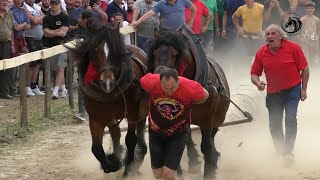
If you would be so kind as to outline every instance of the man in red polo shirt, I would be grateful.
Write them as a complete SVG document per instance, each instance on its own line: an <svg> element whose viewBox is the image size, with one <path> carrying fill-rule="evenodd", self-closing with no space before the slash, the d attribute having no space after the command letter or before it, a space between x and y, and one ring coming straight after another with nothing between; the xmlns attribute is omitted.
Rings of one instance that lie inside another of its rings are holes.
<svg viewBox="0 0 320 180"><path fill-rule="evenodd" d="M205 37L205 32L207 31L212 19L212 16L209 11L205 3L200 0L191 0L194 5L196 8L197 9L195 17L191 31L192 30L200 39L204 39ZM189 23L191 15L191 13L190 9L186 8L185 9L185 14L186 22ZM203 23L202 17L205 17L205 23Z"/></svg>
<svg viewBox="0 0 320 180"><path fill-rule="evenodd" d="M267 44L261 47L257 52L251 71L251 81L262 92L267 84L267 88L266 106L269 112L269 126L271 135L277 152L284 156L286 162L291 163L293 160L292 150L293 152L297 131L297 120L296 116L297 112L297 108L300 100L304 101L307 97L307 87L309 76L309 69L308 64L300 46L297 44L284 38L284 34L281 28L278 25L272 24L266 29L265 33ZM262 74L263 70L265 73L267 83L266 83L259 78ZM282 121L284 111L285 113L285 133L283 132Z"/></svg>

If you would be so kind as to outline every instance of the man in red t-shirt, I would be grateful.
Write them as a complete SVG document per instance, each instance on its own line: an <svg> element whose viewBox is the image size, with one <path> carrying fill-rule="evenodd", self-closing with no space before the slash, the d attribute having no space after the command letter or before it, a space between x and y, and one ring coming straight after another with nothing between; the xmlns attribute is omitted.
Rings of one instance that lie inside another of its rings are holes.
<svg viewBox="0 0 320 180"><path fill-rule="evenodd" d="M267 44L261 47L256 54L256 56L251 71L251 82L256 85L259 90L263 91L267 85L267 89L266 106L269 112L269 126L271 135L277 152L284 156L285 160L290 163L293 159L293 155L292 152L294 147L297 131L297 119L296 117L298 105L300 100L304 101L307 97L307 85L309 77L309 69L308 64L300 46L297 44L284 38L283 30L277 25L273 24L266 28L265 33ZM283 131L282 124L283 112L285 112L285 134ZM265 73L267 83L266 83L259 78L262 74L263 70Z"/></svg>
<svg viewBox="0 0 320 180"><path fill-rule="evenodd" d="M191 115L191 104L199 104L203 102L208 98L209 94L198 82L187 79L183 77L179 77L177 71L172 68L163 68L159 67L155 72L160 71L160 74L153 74L149 73L141 78L140 82L143 89L145 89L150 95L149 118L149 145L151 161L154 176L157 178L172 179L176 179L176 171L181 159L185 146L187 142L190 129Z"/></svg>
<svg viewBox="0 0 320 180"><path fill-rule="evenodd" d="M212 19L212 16L209 11L205 3L200 0L191 0L191 1L195 6L197 10L196 13L192 28L192 31L202 39L203 38L205 38L203 34L207 31ZM191 12L189 9L185 8L185 14L186 22L188 23L190 20ZM206 19L204 25L203 22L202 17L206 17L204 18Z"/></svg>

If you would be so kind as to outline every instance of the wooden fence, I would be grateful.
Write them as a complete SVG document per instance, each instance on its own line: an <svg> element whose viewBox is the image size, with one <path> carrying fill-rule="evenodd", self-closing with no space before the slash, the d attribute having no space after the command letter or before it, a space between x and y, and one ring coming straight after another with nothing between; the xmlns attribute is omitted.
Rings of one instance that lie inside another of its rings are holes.
<svg viewBox="0 0 320 180"><path fill-rule="evenodd" d="M44 78L45 88L44 113L44 117L51 119L51 103L52 97L50 91L51 93L51 80L50 63L49 58L61 53L69 51L62 45L58 45L53 47L21 55L13 58L0 60L0 70L4 70L16 67L19 67L19 83L20 105L20 125L25 128L28 124L27 111L27 95L25 90L26 84L27 73L28 63L34 61L41 59L44 61ZM68 57L67 66L67 81L69 104L70 108L74 110L73 90L72 92L73 86L73 61ZM131 26L119 28L122 34L134 33L136 31ZM65 44L69 47L73 47L77 41L75 40Z"/></svg>

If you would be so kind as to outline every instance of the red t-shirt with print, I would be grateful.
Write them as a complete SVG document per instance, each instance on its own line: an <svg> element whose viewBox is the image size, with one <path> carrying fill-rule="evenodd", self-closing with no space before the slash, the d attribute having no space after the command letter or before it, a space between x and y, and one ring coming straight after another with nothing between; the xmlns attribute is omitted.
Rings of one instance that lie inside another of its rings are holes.
<svg viewBox="0 0 320 180"><path fill-rule="evenodd" d="M204 2L203 2L199 0L193 0L192 2L195 6L197 10L196 9L196 13L194 21L192 28L192 30L194 33L195 34L200 34L201 32L201 28L203 27L203 23L202 18L203 16L207 16L209 15L209 11L207 7ZM186 8L185 9L185 14L186 22L188 23L190 19L191 13L190 9Z"/></svg>
<svg viewBox="0 0 320 180"><path fill-rule="evenodd" d="M149 73L141 78L140 83L143 89L147 91L150 95L150 106L149 117L148 117L151 130L158 132L164 135L169 136L176 134L185 130L189 128L191 121L191 106L193 101L202 99L205 95L203 88L199 83L180 76L179 77L180 84L178 88L172 96L167 95L163 90L161 86L159 74L153 74Z"/></svg>

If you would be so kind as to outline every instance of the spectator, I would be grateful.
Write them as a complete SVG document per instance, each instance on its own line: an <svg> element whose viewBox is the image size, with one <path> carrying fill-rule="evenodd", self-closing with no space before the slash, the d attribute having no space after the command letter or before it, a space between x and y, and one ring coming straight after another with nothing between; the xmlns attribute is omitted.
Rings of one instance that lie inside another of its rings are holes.
<svg viewBox="0 0 320 180"><path fill-rule="evenodd" d="M149 48L149 44L154 38L154 28L159 29L159 25L160 23L159 18L159 14L156 14L152 16L151 15L150 19L141 24L137 29L137 46L141 48L144 52L148 54ZM156 3L152 0L138 0L134 3L133 8L133 21L136 21L155 6Z"/></svg>
<svg viewBox="0 0 320 180"><path fill-rule="evenodd" d="M295 13L301 17L305 16L306 14L306 9L305 7L308 2L313 2L310 0L291 0L291 6L290 4L291 10L292 11L290 12Z"/></svg>
<svg viewBox="0 0 320 180"><path fill-rule="evenodd" d="M12 13L8 10L8 5L7 0L0 0L0 28L1 26L0 35L0 60L10 58L10 53L14 53L15 52L14 45L13 33L14 25L14 21ZM14 69L10 68L12 69L1 70L0 73L0 98L3 99L11 99L15 98L9 94L16 94L17 90L15 86L11 82L12 77L15 77Z"/></svg>
<svg viewBox="0 0 320 180"><path fill-rule="evenodd" d="M281 18L285 13L289 11L290 5L289 1L287 0L279 0L281 1L275 0L269 0L265 2L264 6L269 8L265 8L264 22L265 26L269 26L270 24L274 24L281 25Z"/></svg>
<svg viewBox="0 0 320 180"><path fill-rule="evenodd" d="M41 0L40 7L41 5L41 10L44 15L46 15L50 13L50 0Z"/></svg>
<svg viewBox="0 0 320 180"><path fill-rule="evenodd" d="M107 8L107 13L109 17L112 17L108 20L111 22L115 21L114 20L113 18L115 13L121 13L124 19L124 21L127 21L127 11L125 5L126 4L121 1L123 0L115 0L111 2L110 2Z"/></svg>
<svg viewBox="0 0 320 180"><path fill-rule="evenodd" d="M75 0L74 5L75 8L77 8L81 7L82 3L82 0Z"/></svg>
<svg viewBox="0 0 320 180"><path fill-rule="evenodd" d="M102 0L97 0L97 3L96 3L99 7L100 5L100 9L101 8L103 12L107 12L106 11L108 4L106 1Z"/></svg>
<svg viewBox="0 0 320 180"><path fill-rule="evenodd" d="M224 5L223 4L222 0L202 0L205 4L209 11L213 20L210 21L207 31L204 33L204 37L202 40L203 45L204 47L208 47L208 46L213 48L214 34L214 28L213 24L215 24L216 29L215 33L216 37L220 37L220 31L219 24L222 25L222 23L223 22L219 22L219 19L217 5L217 1L221 3L220 4ZM208 17L202 16L203 24L205 24L208 19L206 18ZM221 21L222 21L222 15L221 17Z"/></svg>
<svg viewBox="0 0 320 180"><path fill-rule="evenodd" d="M133 27L136 27L143 23L147 20L154 15L159 13L162 18L162 24L161 31L165 31L176 32L176 31L181 25L185 23L185 11L181 9L182 7L191 9L191 14L190 19L187 25L188 25L189 28L192 28L194 21L196 13L196 7L188 0L161 0L150 10L146 13L137 21L133 21L132 24Z"/></svg>
<svg viewBox="0 0 320 180"><path fill-rule="evenodd" d="M297 131L297 109L300 100L304 101L307 97L307 87L309 76L309 69L308 64L300 46L297 44L284 38L284 34L280 26L272 24L266 30L265 35L267 44L262 46L258 51L251 69L251 81L262 92L267 84L267 91L266 104L269 114L269 125L270 131L276 151L280 155L284 156L286 163L292 163L294 157L292 153L294 148ZM263 70L265 74L267 83L261 80L260 80ZM285 133L283 130L283 113L285 113Z"/></svg>
<svg viewBox="0 0 320 180"><path fill-rule="evenodd" d="M299 37L300 42L309 62L315 63L317 64L319 60L317 56L319 52L319 43L320 23L319 18L313 15L315 11L315 4L314 2L310 2L306 4L306 10L307 14L303 17L301 18L302 26L301 30L302 32Z"/></svg>
<svg viewBox="0 0 320 180"><path fill-rule="evenodd" d="M60 0L50 0L51 10L50 14L46 16L43 20L43 28L44 36L46 36L45 47L51 47L62 44L66 39L65 37L68 31L69 24L68 21L68 16L61 11L60 6ZM56 77L54 81L54 87L52 95L52 99L58 99L59 97L58 95L59 89L62 89L61 98L67 97L67 91L65 85L64 69L66 68L67 64L67 57L66 53L62 53L57 55L50 58L51 66L53 71L56 71Z"/></svg>
<svg viewBox="0 0 320 180"><path fill-rule="evenodd" d="M14 0L13 4L10 10L13 14L15 27L14 32L14 44L15 50L14 54L11 55L14 56L18 56L23 53L27 53L28 52L27 48L27 44L25 38L25 30L27 30L31 28L30 24L30 20L22 7L23 5L23 0ZM14 75L12 76L11 77L10 81L14 86L17 90L16 86L17 82L16 81L17 67L13 67L12 70ZM19 97L19 96L16 89L15 91L17 92L10 94L14 97Z"/></svg>
<svg viewBox="0 0 320 180"><path fill-rule="evenodd" d="M128 0L127 5L128 5L127 8L128 6L127 13L127 19L128 23L131 23L133 18L133 7L134 1L132 0Z"/></svg>
<svg viewBox="0 0 320 180"><path fill-rule="evenodd" d="M77 22L79 26L79 28L77 34L80 37L78 38L82 38L86 36L88 32L86 27L87 27L86 25L89 18L93 17L93 12L91 11L86 11L82 12L80 16L77 21Z"/></svg>
<svg viewBox="0 0 320 180"><path fill-rule="evenodd" d="M211 22L212 18L212 16L209 11L204 2L203 2L199 0L191 0L197 10L192 27L193 28L191 28L195 35L196 35L202 40L208 39L210 37L206 37L206 33ZM186 22L189 23L191 14L191 11L187 8L185 8ZM202 17L205 17L206 20L204 24L202 21ZM202 43L205 48L206 46L207 45ZM205 42L207 41L202 41Z"/></svg>
<svg viewBox="0 0 320 180"><path fill-rule="evenodd" d="M222 0L216 0L216 7L213 2L210 6L210 4L208 0L204 0L210 12L211 11L212 13L214 18L214 22L216 23L211 22L211 24L208 29L210 30L211 28L212 32L212 36L213 35L215 31L214 42L214 49L212 49L216 52L223 51L222 49L223 49L225 44L225 40L221 35L223 28L223 24L224 6L224 1ZM215 22L218 21L217 23Z"/></svg>
<svg viewBox="0 0 320 180"><path fill-rule="evenodd" d="M255 54L257 47L259 47L262 42L261 39L263 35L262 29L263 17L264 6L255 2L252 0L246 0L246 4L238 8L236 12L233 14L232 19L234 24L238 31L238 33L242 38L247 56L249 56L248 61L249 59L250 65L252 60L252 59ZM238 20L241 16L242 22L243 20L243 25L241 26Z"/></svg>
<svg viewBox="0 0 320 180"><path fill-rule="evenodd" d="M245 4L244 0L224 0L224 10L222 30L222 37L226 39L226 45L229 50L238 50L239 42L239 38L236 27L235 26L233 23L232 18L232 16L236 11L239 7ZM242 19L240 19L239 22L240 25L242 25ZM233 53L235 52L233 51L232 51Z"/></svg>
<svg viewBox="0 0 320 180"><path fill-rule="evenodd" d="M27 14L31 22L31 29L27 30L25 33L25 38L30 52L38 51L43 49L42 36L43 38L42 24L44 16L44 15L41 10L41 7L36 4L34 0L25 0L24 7L23 7ZM43 95L44 95L44 93L40 91L37 83L37 79L39 74L39 70L42 63L42 60L37 60L39 61L34 61L30 63L29 64L29 78L28 76L26 91L28 96Z"/></svg>
<svg viewBox="0 0 320 180"><path fill-rule="evenodd" d="M95 18L96 16L102 24L106 24L108 21L108 15L101 9L99 5L95 4L92 7L90 4L90 0L82 0L82 6L78 9L81 9L80 14L86 11L92 11Z"/></svg>
<svg viewBox="0 0 320 180"><path fill-rule="evenodd" d="M126 27L130 24L126 21L124 21L124 19L121 13L117 12L119 13L115 13L113 17L113 25L115 26L119 24L119 28L124 27ZM127 45L130 45L131 44L130 35L131 34L125 34L123 35L124 39L124 43Z"/></svg>
<svg viewBox="0 0 320 180"><path fill-rule="evenodd" d="M74 7L74 4L75 0L66 0L66 6L69 19L69 27L67 35L68 40L69 39L73 39L76 35L77 29L78 31L78 26L77 21L80 16L82 10Z"/></svg>

